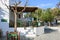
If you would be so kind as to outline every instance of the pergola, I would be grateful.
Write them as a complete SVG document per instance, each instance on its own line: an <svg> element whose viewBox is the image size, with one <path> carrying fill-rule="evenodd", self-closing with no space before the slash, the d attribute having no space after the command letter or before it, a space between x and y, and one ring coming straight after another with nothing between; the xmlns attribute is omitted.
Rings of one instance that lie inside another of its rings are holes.
<svg viewBox="0 0 60 40"><path fill-rule="evenodd" d="M35 7L29 7L27 6L25 10L22 12L33 12L37 9L39 8ZM17 9L18 13L19 12L25 8L22 6L18 6ZM10 6L10 8L15 8L14 6ZM14 11L12 9L10 10Z"/></svg>

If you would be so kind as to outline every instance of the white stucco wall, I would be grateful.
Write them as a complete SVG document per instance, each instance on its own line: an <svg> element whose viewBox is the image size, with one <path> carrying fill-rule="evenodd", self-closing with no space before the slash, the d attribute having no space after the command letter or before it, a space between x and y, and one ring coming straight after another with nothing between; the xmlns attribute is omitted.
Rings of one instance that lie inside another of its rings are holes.
<svg viewBox="0 0 60 40"><path fill-rule="evenodd" d="M3 1L0 0L0 29L2 29L4 36L5 34L5 33L9 28L9 11L5 5L4 6L5 2L8 6L9 4L9 0L1 0ZM1 22L1 19L7 19L7 22Z"/></svg>

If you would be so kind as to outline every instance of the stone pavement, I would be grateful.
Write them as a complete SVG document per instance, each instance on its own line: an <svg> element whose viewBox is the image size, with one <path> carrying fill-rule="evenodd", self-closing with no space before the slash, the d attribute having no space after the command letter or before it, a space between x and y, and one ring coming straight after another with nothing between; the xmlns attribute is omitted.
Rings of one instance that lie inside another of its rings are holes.
<svg viewBox="0 0 60 40"><path fill-rule="evenodd" d="M34 38L34 40L60 40L60 33L58 31L54 31L54 32L43 34Z"/></svg>
<svg viewBox="0 0 60 40"><path fill-rule="evenodd" d="M42 34L38 36L37 35L34 39L32 38L26 38L25 36L21 36L20 39L21 40L60 40L60 32L56 30L49 29L45 30L47 29L43 30L46 32ZM6 40L6 37L2 37L1 39L0 37L0 40Z"/></svg>
<svg viewBox="0 0 60 40"><path fill-rule="evenodd" d="M20 40L33 40L33 38L27 38L23 36L22 37L21 35ZM2 37L1 39L0 37L0 40L6 40L6 37Z"/></svg>

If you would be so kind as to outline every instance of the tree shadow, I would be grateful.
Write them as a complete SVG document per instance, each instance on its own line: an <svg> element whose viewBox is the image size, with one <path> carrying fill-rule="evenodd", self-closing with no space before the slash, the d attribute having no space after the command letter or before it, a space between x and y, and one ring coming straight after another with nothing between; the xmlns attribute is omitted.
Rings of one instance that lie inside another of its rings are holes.
<svg viewBox="0 0 60 40"><path fill-rule="evenodd" d="M47 33L51 33L56 31L58 30L54 30L49 28L44 28L44 33L46 34Z"/></svg>

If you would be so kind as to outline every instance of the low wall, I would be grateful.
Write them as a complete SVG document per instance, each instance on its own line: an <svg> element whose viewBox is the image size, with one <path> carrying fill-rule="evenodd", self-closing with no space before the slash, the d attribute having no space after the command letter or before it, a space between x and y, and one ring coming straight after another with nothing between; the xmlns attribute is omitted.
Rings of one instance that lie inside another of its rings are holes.
<svg viewBox="0 0 60 40"><path fill-rule="evenodd" d="M17 28L17 31L20 32L20 35L23 35L27 37L35 37L37 35L43 34L44 32L44 27L35 27L32 29L31 27L27 27L25 30L23 27ZM3 32L3 36L7 36L6 35L7 30L9 32L13 32L14 30L14 28L3 27L1 28Z"/></svg>

